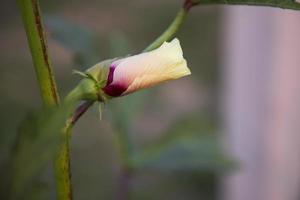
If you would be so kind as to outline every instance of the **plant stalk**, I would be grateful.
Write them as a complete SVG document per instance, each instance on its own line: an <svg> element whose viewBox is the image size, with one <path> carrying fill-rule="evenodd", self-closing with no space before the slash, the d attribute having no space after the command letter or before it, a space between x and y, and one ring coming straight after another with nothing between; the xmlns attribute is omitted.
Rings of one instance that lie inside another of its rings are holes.
<svg viewBox="0 0 300 200"><path fill-rule="evenodd" d="M183 23L187 15L188 11L188 10L184 8L181 8L173 21L165 31L142 52L145 52L150 51L155 49L159 47L162 43L169 40L173 38L175 34L179 29Z"/></svg>
<svg viewBox="0 0 300 200"><path fill-rule="evenodd" d="M238 5L257 6L262 6L279 8L286 9L300 10L300 5L299 1L295 0L284 0L286 1L278 0L194 0L194 2L197 2L202 4L203 5Z"/></svg>
<svg viewBox="0 0 300 200"><path fill-rule="evenodd" d="M42 21L40 8L38 0L17 0L21 13L23 21L24 26L27 34L27 38L30 49L38 83L42 99L45 106L58 106L59 102L59 96L57 90L55 79L53 74L50 60L48 52L46 39ZM57 195L59 200L72 200L71 172L70 167L69 142L69 137L71 126L69 127L67 126L63 132L65 140L64 139L62 143L59 152L58 156L55 161L55 177L57 188Z"/></svg>
<svg viewBox="0 0 300 200"><path fill-rule="evenodd" d="M24 25L27 34L27 38L30 49L38 83L42 99L45 106L51 106L59 104L59 96L57 91L56 84L53 74L48 52L46 39L44 31L41 17L40 13L39 0L18 0L19 7L21 12Z"/></svg>
<svg viewBox="0 0 300 200"><path fill-rule="evenodd" d="M79 118L87 111L89 107L93 105L94 101L83 101L75 110L72 116L69 118L63 131L64 135L64 139L65 143L61 147L61 149L56 160L55 159L55 163L56 171L55 169L56 177L57 190L58 194L57 195L59 200L71 200L72 198L71 170L70 165L70 146L71 132L73 127Z"/></svg>

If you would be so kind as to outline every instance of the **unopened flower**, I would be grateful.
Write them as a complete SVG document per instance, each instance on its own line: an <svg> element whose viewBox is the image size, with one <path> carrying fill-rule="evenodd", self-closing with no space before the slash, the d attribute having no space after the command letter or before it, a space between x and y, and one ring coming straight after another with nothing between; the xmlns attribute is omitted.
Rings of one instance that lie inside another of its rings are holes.
<svg viewBox="0 0 300 200"><path fill-rule="evenodd" d="M116 97L126 95L141 89L150 87L165 81L176 79L191 74L191 73L187 65L186 61L183 57L183 53L178 39L174 39L170 42L166 42L162 44L159 48L152 51L116 60L111 63L108 69L107 78L106 84L101 88L103 92L107 95L111 97Z"/></svg>

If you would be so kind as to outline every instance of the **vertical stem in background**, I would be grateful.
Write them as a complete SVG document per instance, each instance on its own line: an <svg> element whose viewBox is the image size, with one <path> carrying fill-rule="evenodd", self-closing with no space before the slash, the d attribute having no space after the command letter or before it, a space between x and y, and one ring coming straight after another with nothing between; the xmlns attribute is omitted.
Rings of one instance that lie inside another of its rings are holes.
<svg viewBox="0 0 300 200"><path fill-rule="evenodd" d="M131 159L134 153L134 151L131 139L129 134L130 132L126 126L121 126L118 132L115 137L118 148L120 159L120 172L119 179L117 196L117 200L126 200L130 199L130 189L131 181L133 173L132 163Z"/></svg>
<svg viewBox="0 0 300 200"><path fill-rule="evenodd" d="M28 41L39 86L44 105L47 106L57 106L59 103L59 98L48 54L47 45L44 31L40 13L39 2L38 0L17 0L19 5L23 20L24 25L27 35ZM72 200L71 175L70 165L69 146L69 140L68 136L69 128L66 128L63 133L65 138L60 149L59 154L55 161L55 171L57 190L59 200Z"/></svg>
<svg viewBox="0 0 300 200"><path fill-rule="evenodd" d="M131 169L129 169L125 167L124 166L121 170L119 180L119 186L117 196L117 200L129 200L130 198L130 187L131 183L132 175Z"/></svg>

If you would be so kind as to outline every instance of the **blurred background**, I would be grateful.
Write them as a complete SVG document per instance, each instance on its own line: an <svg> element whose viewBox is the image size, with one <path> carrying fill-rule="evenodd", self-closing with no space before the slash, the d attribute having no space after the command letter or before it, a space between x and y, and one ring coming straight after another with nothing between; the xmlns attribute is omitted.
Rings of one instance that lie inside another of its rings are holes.
<svg viewBox="0 0 300 200"><path fill-rule="evenodd" d="M125 194L129 199L242 200L300 200L300 135L298 131L300 127L300 55L300 12L271 8L236 6L199 6L192 9L185 23L177 35L181 42L185 57L192 72L191 76L164 84L154 88L114 100L104 107L103 120L99 121L97 104L91 108L79 121L74 128L71 147L72 151L71 157L74 199L83 200L106 199L121 199ZM82 71L104 59L138 53L147 46L169 25L182 3L180 0L104 0L100 1L94 0L41 0L41 6L47 34L50 53L60 93L62 97L77 84L81 78L71 74L73 69ZM6 193L8 160L14 156L12 149L15 143L20 125L29 113L40 108L41 102L25 33L15 1L3 1L0 8L0 51L1 133L0 138L1 192ZM39 152L32 147L28 154L24 153L25 163L17 166L19 171L30 174L25 176L20 192L22 199L55 199L55 189L51 160L46 158L48 164L27 170L26 163L37 161ZM133 170L128 171L126 160L133 162ZM25 149L31 148L30 144Z"/></svg>

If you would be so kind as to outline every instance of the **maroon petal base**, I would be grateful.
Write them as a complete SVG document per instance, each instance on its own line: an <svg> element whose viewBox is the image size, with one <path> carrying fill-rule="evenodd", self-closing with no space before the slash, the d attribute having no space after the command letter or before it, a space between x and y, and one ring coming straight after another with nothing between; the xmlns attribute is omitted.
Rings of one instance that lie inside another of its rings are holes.
<svg viewBox="0 0 300 200"><path fill-rule="evenodd" d="M123 95L121 94L127 90L127 87L123 85L119 84L111 84L113 85L108 85L101 89L106 93L106 94L113 97L117 97Z"/></svg>

